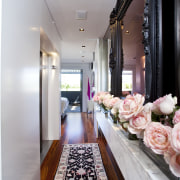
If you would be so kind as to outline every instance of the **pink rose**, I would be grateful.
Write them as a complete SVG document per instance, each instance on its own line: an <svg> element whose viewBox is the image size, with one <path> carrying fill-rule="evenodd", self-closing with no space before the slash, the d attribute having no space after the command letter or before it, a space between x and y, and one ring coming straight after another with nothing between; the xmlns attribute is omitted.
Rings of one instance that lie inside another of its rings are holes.
<svg viewBox="0 0 180 180"><path fill-rule="evenodd" d="M128 95L124 101L122 101L121 105L120 103L119 114L119 118L122 119L128 120L134 116L135 116L140 112L141 112L143 108L143 104L145 99L143 98L145 97L140 94L135 94L132 96L133 95Z"/></svg>
<svg viewBox="0 0 180 180"><path fill-rule="evenodd" d="M106 95L110 93L107 92L98 92L98 93L94 95L93 100L94 101L100 104L102 103L105 96Z"/></svg>
<svg viewBox="0 0 180 180"><path fill-rule="evenodd" d="M105 100L107 101L103 104L106 105L107 105L108 109L112 109L115 104L119 101L120 101L120 98L116 97L112 97L111 99Z"/></svg>
<svg viewBox="0 0 180 180"><path fill-rule="evenodd" d="M120 98L116 97L115 97L111 99L110 102L110 106L113 107L117 102L121 101Z"/></svg>
<svg viewBox="0 0 180 180"><path fill-rule="evenodd" d="M175 108L175 106L177 103L177 99L175 96L173 99L171 94L168 95L164 96L160 98L153 102L153 104L152 111L157 114L162 115L160 114L165 114L167 115L172 113L174 108Z"/></svg>
<svg viewBox="0 0 180 180"><path fill-rule="evenodd" d="M93 101L98 102L99 102L99 95L97 94L95 94L93 98Z"/></svg>
<svg viewBox="0 0 180 180"><path fill-rule="evenodd" d="M169 165L170 169L175 176L180 177L180 154L179 153L175 153L177 154L174 154L171 158Z"/></svg>
<svg viewBox="0 0 180 180"><path fill-rule="evenodd" d="M99 104L102 104L104 99L107 94L110 94L107 92L100 92L99 99Z"/></svg>
<svg viewBox="0 0 180 180"><path fill-rule="evenodd" d="M95 94L93 98L93 101L98 102L99 102L100 95L105 92L99 92Z"/></svg>
<svg viewBox="0 0 180 180"><path fill-rule="evenodd" d="M109 110L110 106L110 102L113 97L111 94L107 94L105 95L104 95L102 104L103 102L104 106L107 107Z"/></svg>
<svg viewBox="0 0 180 180"><path fill-rule="evenodd" d="M158 122L151 122L147 127L144 132L144 142L147 147L151 148L154 152L158 154L163 154L166 150L167 152L169 145L170 147L170 140L169 142L171 130L172 128L168 126L165 126Z"/></svg>
<svg viewBox="0 0 180 180"><path fill-rule="evenodd" d="M144 131L151 121L151 111L147 112L143 110L144 111L142 111L138 114L135 116L131 118L130 117L128 129L130 133L135 134L137 134L140 138L141 133Z"/></svg>
<svg viewBox="0 0 180 180"><path fill-rule="evenodd" d="M112 108L111 111L112 114L115 115L119 113L119 109L120 105L123 100L120 99L120 100L115 103Z"/></svg>
<svg viewBox="0 0 180 180"><path fill-rule="evenodd" d="M177 112L176 110L173 120L173 123L176 124L180 122L180 108Z"/></svg>
<svg viewBox="0 0 180 180"><path fill-rule="evenodd" d="M172 130L171 137L171 145L174 150L179 153L180 153L180 123L179 123L177 124L176 124Z"/></svg>
<svg viewBox="0 0 180 180"><path fill-rule="evenodd" d="M108 109L109 109L109 101L111 100L107 99L104 99L103 102L104 106Z"/></svg>
<svg viewBox="0 0 180 180"><path fill-rule="evenodd" d="M172 156L176 154L176 153L172 147L170 146L169 146L167 151L164 152L164 158L167 164L169 164Z"/></svg>
<svg viewBox="0 0 180 180"><path fill-rule="evenodd" d="M144 105L144 109L142 109L146 112L148 112L152 110L153 103L149 103L151 102L148 103Z"/></svg>

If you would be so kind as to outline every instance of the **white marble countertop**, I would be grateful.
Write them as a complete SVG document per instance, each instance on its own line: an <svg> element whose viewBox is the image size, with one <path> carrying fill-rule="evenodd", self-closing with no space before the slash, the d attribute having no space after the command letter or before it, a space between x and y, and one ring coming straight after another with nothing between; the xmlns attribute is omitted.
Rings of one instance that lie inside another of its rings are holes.
<svg viewBox="0 0 180 180"><path fill-rule="evenodd" d="M125 179L128 180L167 180L169 179L154 163L139 147L139 141L137 140L130 140L126 137L124 132L120 126L114 124L109 118L105 116L106 115L98 110L95 113L95 122L97 121L98 125L100 126L103 133L118 165Z"/></svg>

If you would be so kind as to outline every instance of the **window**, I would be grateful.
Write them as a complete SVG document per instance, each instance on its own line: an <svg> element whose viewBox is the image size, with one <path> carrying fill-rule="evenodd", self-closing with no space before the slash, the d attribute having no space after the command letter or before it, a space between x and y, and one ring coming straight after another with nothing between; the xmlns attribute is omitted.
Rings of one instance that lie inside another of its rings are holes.
<svg viewBox="0 0 180 180"><path fill-rule="evenodd" d="M128 71L123 71L122 74L122 91L132 91L133 83L133 71L127 70Z"/></svg>
<svg viewBox="0 0 180 180"><path fill-rule="evenodd" d="M81 91L81 70L62 70L61 73L61 91Z"/></svg>

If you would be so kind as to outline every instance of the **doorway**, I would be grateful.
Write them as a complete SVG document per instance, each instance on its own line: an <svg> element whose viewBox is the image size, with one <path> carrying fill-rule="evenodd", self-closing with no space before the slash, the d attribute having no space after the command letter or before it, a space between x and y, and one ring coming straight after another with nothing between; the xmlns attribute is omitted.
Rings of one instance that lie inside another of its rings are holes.
<svg viewBox="0 0 180 180"><path fill-rule="evenodd" d="M82 86L83 72L82 70L74 69L62 69L61 72L61 97L65 97L68 99L69 103L69 105L67 109L66 108L66 112L82 112Z"/></svg>

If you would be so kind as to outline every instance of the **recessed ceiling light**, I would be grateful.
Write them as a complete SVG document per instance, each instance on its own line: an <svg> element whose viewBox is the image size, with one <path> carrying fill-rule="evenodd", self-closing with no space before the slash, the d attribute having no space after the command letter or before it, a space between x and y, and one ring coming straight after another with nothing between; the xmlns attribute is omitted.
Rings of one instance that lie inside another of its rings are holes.
<svg viewBox="0 0 180 180"><path fill-rule="evenodd" d="M127 30L126 29L125 34L129 34L129 31Z"/></svg>
<svg viewBox="0 0 180 180"><path fill-rule="evenodd" d="M84 28L79 28L79 31L83 32L84 30Z"/></svg>
<svg viewBox="0 0 180 180"><path fill-rule="evenodd" d="M82 48L85 48L87 46L83 45L82 44Z"/></svg>
<svg viewBox="0 0 180 180"><path fill-rule="evenodd" d="M31 30L34 31L39 31L39 28L37 27L31 27Z"/></svg>

